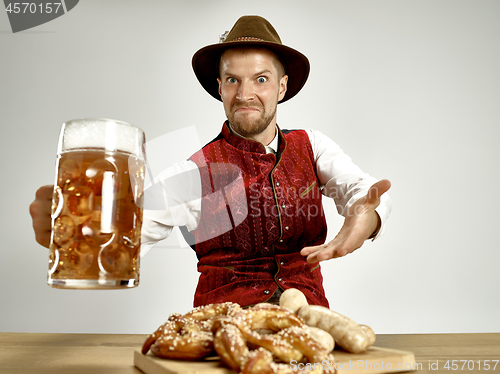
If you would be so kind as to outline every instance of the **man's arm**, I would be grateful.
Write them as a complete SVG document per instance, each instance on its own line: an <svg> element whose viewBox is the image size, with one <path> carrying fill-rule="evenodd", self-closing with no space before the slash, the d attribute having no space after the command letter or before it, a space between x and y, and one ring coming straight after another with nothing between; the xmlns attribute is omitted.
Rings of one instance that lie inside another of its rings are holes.
<svg viewBox="0 0 500 374"><path fill-rule="evenodd" d="M197 166L191 161L185 161L172 166L159 175L155 185L160 188L145 189L145 204L141 234L141 256L148 252L156 243L168 237L175 226L186 226L190 231L195 229L198 223L201 209L199 172ZM36 193L35 199L30 205L30 211L36 242L49 249L50 243L52 220L51 222L51 212L52 200L54 185L47 185L39 188ZM186 202L181 199L189 197ZM156 195L150 191L157 191ZM168 202L165 196L169 196Z"/></svg>
<svg viewBox="0 0 500 374"><path fill-rule="evenodd" d="M365 173L351 160L335 142L321 132L313 130L306 130L310 139L315 159L317 175L324 195L333 199L339 214L345 217L344 225L332 242L316 247L305 247L301 253L308 257L309 262L321 261L351 253L362 245L366 239L374 239L383 233L385 223L391 211L391 205L390 198L386 193L390 186L390 182L386 180L379 181Z"/></svg>
<svg viewBox="0 0 500 374"><path fill-rule="evenodd" d="M307 261L311 263L322 261L344 256L361 247L366 239L372 238L379 228L381 223L378 213L374 210L379 206L381 196L388 191L391 185L388 180L381 180L370 187L367 195L357 200L349 209L342 227L336 237L331 241L322 245L316 246L306 247L301 250L301 254L307 257Z"/></svg>

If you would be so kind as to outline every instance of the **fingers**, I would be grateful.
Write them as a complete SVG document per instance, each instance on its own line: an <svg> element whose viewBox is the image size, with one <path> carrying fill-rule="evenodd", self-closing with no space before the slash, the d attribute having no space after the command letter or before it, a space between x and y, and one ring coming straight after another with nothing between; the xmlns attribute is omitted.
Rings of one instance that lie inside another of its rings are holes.
<svg viewBox="0 0 500 374"><path fill-rule="evenodd" d="M325 248L320 250L319 250L309 254L306 259L308 263L314 263L329 260L335 258L343 257L344 256L351 252L347 250L342 248Z"/></svg>
<svg viewBox="0 0 500 374"><path fill-rule="evenodd" d="M377 182L371 186L368 192L367 197L367 203L372 204L378 203L378 201L382 195L388 191L390 189L391 185L390 181L386 179L384 179Z"/></svg>
<svg viewBox="0 0 500 374"><path fill-rule="evenodd" d="M316 258L318 253L326 249L326 244L323 245L307 247L304 247L300 252L300 254L305 257L307 257L307 262L311 263L313 262L317 262Z"/></svg>
<svg viewBox="0 0 500 374"><path fill-rule="evenodd" d="M41 187L36 191L36 200L52 200L53 191L54 187L53 185L45 185Z"/></svg>
<svg viewBox="0 0 500 374"><path fill-rule="evenodd" d="M300 254L307 257L307 262L311 263L324 261L329 259L342 257L352 252L361 247L367 237L365 225L362 221L354 224L346 219L341 229L334 239L327 243L321 245L306 247L301 250Z"/></svg>
<svg viewBox="0 0 500 374"><path fill-rule="evenodd" d="M50 244L51 226L51 211L53 187L49 185L47 186L43 186L38 189L36 193L35 199L30 205L29 209L35 234L36 241L41 245L48 248Z"/></svg>
<svg viewBox="0 0 500 374"><path fill-rule="evenodd" d="M33 221L41 221L42 226L46 216L50 219L53 189L53 186L47 185L39 188L36 192L35 200L30 204L30 214L32 217ZM50 221L44 223L46 227L43 227L45 229L50 226Z"/></svg>
<svg viewBox="0 0 500 374"><path fill-rule="evenodd" d="M368 191L367 196L360 199L352 205L341 229L338 235L330 243L317 246L306 247L302 249L300 253L307 258L308 263L318 262L345 256L361 247L366 239L368 238L376 231L380 221L380 218L374 209L380 204L380 197L390 189L391 185L390 180L384 179L373 184Z"/></svg>
<svg viewBox="0 0 500 374"><path fill-rule="evenodd" d="M312 253L316 252L324 248L326 246L324 245L318 245L320 246L315 246L305 247L300 251L301 255L306 256L307 256Z"/></svg>
<svg viewBox="0 0 500 374"><path fill-rule="evenodd" d="M38 243L42 246L46 248L48 248L50 247L50 243L51 231L50 230L42 232L40 231L39 231L35 234L35 238L37 242Z"/></svg>
<svg viewBox="0 0 500 374"><path fill-rule="evenodd" d="M327 244L316 246L306 247L302 249L300 253L307 258L307 263L314 263L329 260L333 258L337 258L342 257L352 252L360 246L349 246L344 243L339 243L334 240L333 240Z"/></svg>
<svg viewBox="0 0 500 374"><path fill-rule="evenodd" d="M314 263L324 261L333 258L332 255L333 255L329 249L325 248L325 249L318 250L308 254L306 257L306 261L309 263Z"/></svg>

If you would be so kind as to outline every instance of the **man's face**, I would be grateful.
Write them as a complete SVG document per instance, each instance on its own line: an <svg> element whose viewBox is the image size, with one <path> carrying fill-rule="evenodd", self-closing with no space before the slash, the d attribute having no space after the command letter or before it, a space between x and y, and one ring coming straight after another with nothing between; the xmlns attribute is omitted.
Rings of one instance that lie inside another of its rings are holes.
<svg viewBox="0 0 500 374"><path fill-rule="evenodd" d="M261 133L271 125L274 130L276 123L276 111L278 101L282 99L286 92L287 76L283 74L283 69L277 57L267 49L229 49L221 57L220 64L219 93L222 99L226 115L234 130L243 136L251 137Z"/></svg>

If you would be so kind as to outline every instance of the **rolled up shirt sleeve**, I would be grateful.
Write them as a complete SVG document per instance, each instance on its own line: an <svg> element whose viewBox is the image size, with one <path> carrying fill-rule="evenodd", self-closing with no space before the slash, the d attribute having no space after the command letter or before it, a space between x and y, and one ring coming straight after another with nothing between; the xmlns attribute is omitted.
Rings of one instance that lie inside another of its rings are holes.
<svg viewBox="0 0 500 374"><path fill-rule="evenodd" d="M160 241L169 237L175 226L184 226L190 231L196 229L200 218L201 210L201 187L199 170L195 163L190 160L184 162L175 164L158 175L153 182L146 186L144 193L144 202L143 221L141 235L141 258L155 245Z"/></svg>
<svg viewBox="0 0 500 374"><path fill-rule="evenodd" d="M360 198L367 195L369 188L379 180L364 172L355 164L352 161L334 141L319 131L306 129L312 146L316 164L316 172L322 188L322 194L333 199L339 214L345 217L348 212L350 207ZM374 240L382 235L384 231L386 222L391 212L392 206L390 196L386 193L381 196L380 205L375 209L381 220L381 227L372 239Z"/></svg>

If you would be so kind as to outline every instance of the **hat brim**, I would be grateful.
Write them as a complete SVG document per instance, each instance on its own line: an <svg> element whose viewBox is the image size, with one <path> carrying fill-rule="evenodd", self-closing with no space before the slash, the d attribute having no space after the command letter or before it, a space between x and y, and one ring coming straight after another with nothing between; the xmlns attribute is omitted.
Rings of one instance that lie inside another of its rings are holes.
<svg viewBox="0 0 500 374"><path fill-rule="evenodd" d="M192 62L193 69L197 78L206 91L217 100L222 101L218 91L218 83L219 73L218 69L220 57L224 51L230 48L238 46L252 46L265 48L270 50L276 54L284 66L288 76L287 91L280 103L284 102L292 98L301 90L308 78L310 67L309 60L301 53L291 48L284 45L270 42L258 41L243 41L239 42L231 42L214 44L202 48L193 55Z"/></svg>

